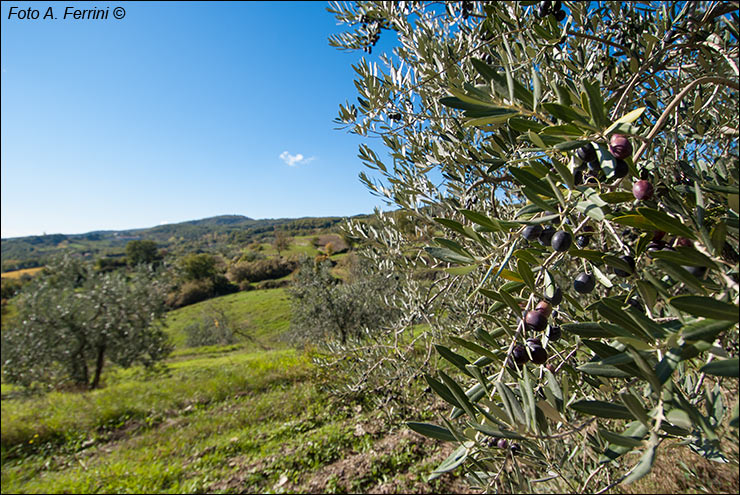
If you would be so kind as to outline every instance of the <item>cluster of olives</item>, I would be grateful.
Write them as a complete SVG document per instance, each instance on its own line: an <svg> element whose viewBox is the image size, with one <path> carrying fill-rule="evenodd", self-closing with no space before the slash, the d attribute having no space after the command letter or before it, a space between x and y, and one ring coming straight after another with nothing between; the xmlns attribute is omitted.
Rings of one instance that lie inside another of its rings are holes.
<svg viewBox="0 0 740 495"><path fill-rule="evenodd" d="M372 47L376 45L379 40L381 29L390 27L385 19L379 20L367 15L363 14L360 19L362 30L366 31L363 42L363 51L371 55L372 51Z"/></svg>
<svg viewBox="0 0 740 495"><path fill-rule="evenodd" d="M523 230L522 237L531 242L537 240L542 246L551 247L558 252L566 252L572 244L572 235L565 230L557 231L551 226L529 225ZM556 287L551 297L546 297L546 301L541 301L534 309L523 313L525 327L530 331L541 332L548 327L548 319L553 307L561 303L563 295L560 288ZM632 155L633 149L629 140L625 135L615 134L610 137L609 151L614 158L614 178L621 179L629 173L628 165L624 160ZM526 339L526 348L518 343L512 350L511 357L516 366L522 366L530 360L536 364L544 364L548 357L547 352L542 346L540 339L535 337ZM589 143L575 151L582 164L576 169L574 174L577 183L583 183L585 168L589 169L587 181L596 180L602 171L595 147ZM585 271L578 274L573 281L573 289L580 294L590 294L595 288L595 276ZM649 200L653 194L653 186L645 177L633 184L633 195L638 200ZM610 268L617 277L629 277L636 271L636 261L631 255L623 255L618 258L628 267L629 271L615 267ZM582 249L587 248L594 233L594 228L585 225L582 231L576 238L576 245ZM662 241L665 232L656 232L647 249L651 251L662 249L674 249ZM549 325L548 341L558 340L563 335L559 326ZM705 275L707 267L683 266L688 272L699 278ZM548 13L552 2L541 2L537 16L542 17ZM691 246L691 240L679 238L674 241L674 246ZM561 2L555 2L557 11ZM638 305L637 300L628 302Z"/></svg>
<svg viewBox="0 0 740 495"><path fill-rule="evenodd" d="M558 252L564 252L568 250L572 243L572 238L571 234L565 231L556 231L551 225L544 228L539 225L530 225L525 228L523 232L523 237L529 241L534 241L536 238L542 246L551 247Z"/></svg>
<svg viewBox="0 0 740 495"><path fill-rule="evenodd" d="M549 226L543 229L540 225L530 225L525 228L522 233L523 237L529 241L537 240L544 246L551 246L556 252L564 252L568 250L572 243L572 235L565 231L557 231L552 227ZM587 294L593 291L595 287L595 279L592 274L585 272L581 272L576 277L573 284L575 291L581 294ZM582 249L586 247L589 243L594 231L593 227L585 226L582 233L576 239L577 246ZM626 255L619 258L632 268L630 272L616 268L612 271L617 275L623 277L629 276L634 272L635 266L635 261L632 256ZM563 294L559 293L558 304Z"/></svg>
<svg viewBox="0 0 740 495"><path fill-rule="evenodd" d="M559 21L565 20L566 14L562 9L562 2L559 0L552 1L550 0L542 0L538 6L535 14L537 18L543 18L548 15L552 15Z"/></svg>
<svg viewBox="0 0 740 495"><path fill-rule="evenodd" d="M526 329L535 332L541 332L548 327L548 319L552 313L552 306L559 304L562 300L562 292L557 287L552 297L538 303L534 310L524 312L523 317ZM513 349L511 356L514 364L518 367L522 366L531 360L534 364L544 364L548 358L548 353L544 348L540 339L535 337L531 337L526 340L526 348L518 343ZM556 325L550 325L547 335L549 342L559 340L562 336L562 331L560 327Z"/></svg>
<svg viewBox="0 0 740 495"><path fill-rule="evenodd" d="M574 170L574 179L577 184L596 184L599 179L604 175L593 144L589 143L576 150L576 155L580 160L582 164ZM610 144L609 149L612 155L615 159L614 166L613 178L620 179L626 176L630 170L624 159L632 154L632 146L627 138L621 135L613 135Z"/></svg>
<svg viewBox="0 0 740 495"><path fill-rule="evenodd" d="M522 232L523 237L529 241L537 240L544 246L550 245L556 252L563 252L568 250L572 242L572 235L565 231L557 231L552 227L543 228L539 225L529 225ZM526 329L536 332L541 332L548 327L548 319L552 311L552 307L561 303L563 296L562 291L559 287L555 287L553 294L537 304L534 310L522 313ZM530 360L536 364L544 364L548 357L547 351L543 348L539 338L527 338L526 348L518 343L512 350L511 356L515 366L522 366ZM596 281L593 274L586 272L581 272L575 278L573 284L574 290L580 294L588 294L594 290ZM636 266L635 260L632 256L624 255L619 258L630 268L629 272L619 268L612 268L613 273L621 277L627 277L634 273ZM589 226L584 226L583 231L576 239L577 246L584 249L589 243L595 229ZM562 335L561 327L554 325L550 325L548 333L548 341L554 341L560 339Z"/></svg>
<svg viewBox="0 0 740 495"><path fill-rule="evenodd" d="M522 450L518 443L514 443L510 444L508 440L504 438L500 438L492 436L487 438L484 443L489 447L492 448L496 447L500 449L508 449L513 453L511 454L516 454Z"/></svg>
<svg viewBox="0 0 740 495"><path fill-rule="evenodd" d="M474 5L472 1L463 1L461 6L462 16L465 19L467 19L474 9Z"/></svg>
<svg viewBox="0 0 740 495"><path fill-rule="evenodd" d="M601 165L598 160L595 148L590 142L575 151L582 164L574 170L574 179L577 184L596 184L602 173ZM625 161L633 152L632 144L626 136L619 134L615 134L610 137L609 150L614 159L614 169L613 178L620 179L628 175L629 167ZM644 177L634 183L632 191L635 198L642 201L649 200L653 197L654 189L652 184Z"/></svg>

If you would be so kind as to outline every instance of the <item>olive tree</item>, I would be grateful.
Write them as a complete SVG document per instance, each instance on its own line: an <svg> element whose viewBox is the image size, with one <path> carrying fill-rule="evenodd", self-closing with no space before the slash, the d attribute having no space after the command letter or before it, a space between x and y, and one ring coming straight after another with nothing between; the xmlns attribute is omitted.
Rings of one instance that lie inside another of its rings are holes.
<svg viewBox="0 0 740 495"><path fill-rule="evenodd" d="M349 340L361 338L368 329L374 331L392 320L396 316L397 310L384 304L383 295L393 290L395 280L379 273L369 273L362 265L362 261L357 261L352 269L346 282L331 274L332 263L325 259L320 261L305 258L300 263L294 275L294 283L289 292L296 302L292 315L291 324L293 333L300 338L313 341L320 340L329 341L335 338L345 345Z"/></svg>
<svg viewBox="0 0 740 495"><path fill-rule="evenodd" d="M333 3L329 9L348 29L330 38L331 46L370 53L382 36L392 36L393 51L356 64L357 103L341 104L337 121L357 135L380 138L386 153L362 143L358 155L372 173L359 176L371 192L398 210L378 217L380 229L355 224L351 233L375 246L376 259L413 272L424 266L446 270L446 276L419 293L419 308L441 308L426 316L445 370L424 375L428 387L451 406L451 414L435 423L407 423L418 432L459 446L432 474L432 478L464 465L472 484L491 491L604 491L617 484L633 482L650 471L657 450L667 441L681 443L706 458L726 463L719 440L728 427L737 434L738 318L738 2L535 2L432 3L392 2ZM733 392L728 405L722 390Z"/></svg>
<svg viewBox="0 0 740 495"><path fill-rule="evenodd" d="M71 382L77 386L92 389L99 387L104 366L107 361L126 367L136 363L151 365L167 356L172 348L166 335L159 324L164 314L164 288L152 275L151 270L142 270L127 274L119 272L101 274L81 260L66 256L49 264L18 296L18 316L2 335L2 370L4 379L9 382L25 385L56 385Z"/></svg>

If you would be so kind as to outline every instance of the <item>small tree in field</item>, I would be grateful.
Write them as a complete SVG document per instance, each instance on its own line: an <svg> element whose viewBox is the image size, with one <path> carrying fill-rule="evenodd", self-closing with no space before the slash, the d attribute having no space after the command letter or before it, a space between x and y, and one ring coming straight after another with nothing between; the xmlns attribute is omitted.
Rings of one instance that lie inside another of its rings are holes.
<svg viewBox="0 0 740 495"><path fill-rule="evenodd" d="M280 257L282 251L284 251L288 249L291 243L291 239L285 232L281 231L275 231L275 236L273 242L273 246L277 251Z"/></svg>
<svg viewBox="0 0 740 495"><path fill-rule="evenodd" d="M335 251L334 244L331 242L327 242L325 246L324 247L324 251L328 257L329 256L330 256L335 253L333 252Z"/></svg>
<svg viewBox="0 0 740 495"><path fill-rule="evenodd" d="M24 289L18 300L18 316L13 326L2 332L2 373L7 382L29 386L35 384L59 384L70 381L77 386L92 389L99 387L103 368L107 361L126 367L136 363L150 365L164 358L172 350L167 337L158 324L164 316L164 289L152 276L152 272L140 271L127 275L119 272L102 274L80 260L66 257L51 264Z"/></svg>
<svg viewBox="0 0 740 495"><path fill-rule="evenodd" d="M366 329L374 330L397 317L397 311L384 304L383 295L392 291L394 283L381 275L371 275L365 272L359 264L350 272L350 281L344 282L334 277L331 273L332 263L328 260L317 262L305 258L300 264L294 276L294 284L290 291L296 301L291 322L293 333L306 340L329 340L336 337L343 345L349 340L361 338Z"/></svg>
<svg viewBox="0 0 740 495"><path fill-rule="evenodd" d="M213 255L206 253L201 253L197 254L191 254L185 257L181 263L181 267L184 280L189 281L213 280L218 276L217 260Z"/></svg>
<svg viewBox="0 0 740 495"><path fill-rule="evenodd" d="M185 327L184 331L186 335L186 345L189 347L195 347L217 345L226 345L236 343L238 331L230 318L223 309L215 307L210 307L202 312L200 321L194 321Z"/></svg>
<svg viewBox="0 0 740 495"><path fill-rule="evenodd" d="M446 274L410 296L418 299L444 369L423 376L431 391L451 405L450 415L432 423L409 422L413 430L459 447L432 474L432 479L464 465L472 485L491 492L605 492L618 484L634 482L650 471L658 449L666 444L683 445L710 460L728 462L719 438L737 434L738 320L738 89L738 2L463 2L452 3L396 2L333 3L329 9L348 30L329 39L337 48L370 52L381 36L393 36L397 46L377 63L364 59L355 65L357 100L340 106L338 122L360 135L380 137L391 159L362 143L359 156L376 177L360 174L366 186L398 211L376 215L380 226L353 225L351 233L374 247L376 260L413 273L431 266Z"/></svg>

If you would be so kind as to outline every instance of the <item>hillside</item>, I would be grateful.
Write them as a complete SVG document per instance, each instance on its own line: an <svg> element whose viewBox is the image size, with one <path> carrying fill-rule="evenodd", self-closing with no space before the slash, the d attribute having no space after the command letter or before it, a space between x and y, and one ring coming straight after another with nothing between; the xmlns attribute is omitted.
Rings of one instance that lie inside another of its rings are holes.
<svg viewBox="0 0 740 495"><path fill-rule="evenodd" d="M0 244L2 271L6 271L41 266L49 256L64 250L69 250L89 258L123 255L127 243L132 240L147 239L157 242L159 247L171 253L182 254L199 250L222 251L233 246L265 241L277 229L289 235L315 235L337 231L337 226L345 217L316 217L269 219L256 220L245 216L235 215L223 215L208 218L145 228L125 230L97 231L81 234L54 234L1 239ZM362 215L352 218L367 218Z"/></svg>
<svg viewBox="0 0 740 495"><path fill-rule="evenodd" d="M14 393L15 387L3 384L2 417L2 493L469 493L458 469L428 483L428 474L455 449L452 444L420 436L402 425L405 420L434 421L449 409L439 400L424 410L404 414L380 409L368 400L339 402L328 394L310 354L286 347L281 338L289 320L290 305L282 289L237 293L172 311L168 317L167 329L179 347L157 372L147 373L139 367L124 369L112 367L105 374L105 388L85 393L59 391L33 397ZM673 457L659 457L653 474L631 487L627 493L737 492L736 468L711 462L682 450ZM222 308L234 321L241 322L259 339L259 345L248 343L216 347L185 348L181 345L183 326L210 308ZM422 382L417 382L415 394L421 395Z"/></svg>
<svg viewBox="0 0 740 495"><path fill-rule="evenodd" d="M399 425L402 419L363 401L341 403L327 393L310 355L289 347L283 338L290 321L291 304L283 288L232 294L175 310L167 316L166 328L177 348L158 371L147 373L140 367L127 369L111 366L104 374L105 388L88 393L57 391L33 397L20 394L15 386L3 384L2 417L2 492L150 493L247 492L464 492L464 488L457 475L447 475L431 484L424 481L429 472L453 451L451 446L424 438ZM218 310L255 339L226 346L188 347L184 344L184 326ZM445 409L440 403L422 417L429 419Z"/></svg>
<svg viewBox="0 0 740 495"><path fill-rule="evenodd" d="M156 376L125 374L102 390L87 394L53 393L42 398L3 400L3 440L2 493L161 493L376 492L464 492L456 477L449 475L429 485L425 481L426 474L452 451L450 446L419 437L408 429L398 427L399 417L390 422L383 413L364 403L336 404L321 388L309 359L293 350L250 352L241 350L197 356L169 364L169 373ZM69 416L70 409L80 413Z"/></svg>

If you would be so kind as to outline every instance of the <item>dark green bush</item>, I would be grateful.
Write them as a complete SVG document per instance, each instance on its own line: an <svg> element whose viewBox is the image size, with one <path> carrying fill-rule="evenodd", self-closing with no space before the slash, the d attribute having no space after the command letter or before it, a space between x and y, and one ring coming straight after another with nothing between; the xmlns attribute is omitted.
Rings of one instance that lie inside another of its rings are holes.
<svg viewBox="0 0 740 495"><path fill-rule="evenodd" d="M250 262L242 262L230 267L228 274L229 279L233 282L240 283L244 281L248 281L254 283L265 280L281 278L289 274L295 269L296 265L295 261L278 258L268 258Z"/></svg>
<svg viewBox="0 0 740 495"><path fill-rule="evenodd" d="M189 281L184 283L173 299L170 299L172 306L176 308L200 302L213 297L215 293L213 283L211 280L201 280L197 281Z"/></svg>
<svg viewBox="0 0 740 495"><path fill-rule="evenodd" d="M5 300L13 297L19 293L24 284L20 279L6 278L0 278L0 298Z"/></svg>

